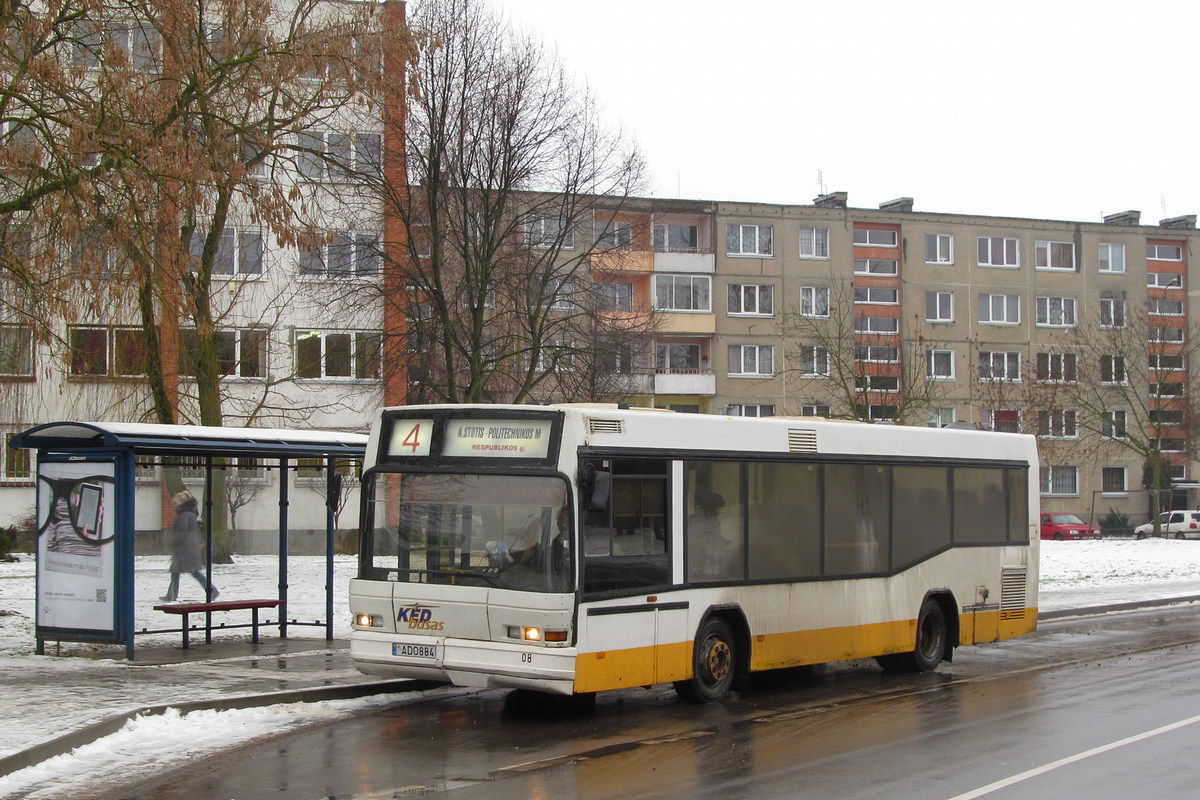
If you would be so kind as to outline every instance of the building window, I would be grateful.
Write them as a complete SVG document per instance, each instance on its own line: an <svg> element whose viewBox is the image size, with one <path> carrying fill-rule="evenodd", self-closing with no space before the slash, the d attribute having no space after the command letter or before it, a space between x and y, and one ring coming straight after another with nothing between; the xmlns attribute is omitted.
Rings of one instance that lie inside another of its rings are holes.
<svg viewBox="0 0 1200 800"><path fill-rule="evenodd" d="M1015 294L979 294L979 319L980 323L1001 324L1020 324L1020 296Z"/></svg>
<svg viewBox="0 0 1200 800"><path fill-rule="evenodd" d="M1125 248L1124 244L1099 243L1099 271L1103 273L1125 273Z"/></svg>
<svg viewBox="0 0 1200 800"><path fill-rule="evenodd" d="M1070 242L1039 241L1035 242L1035 265L1037 269L1060 270L1072 271L1076 270L1074 244Z"/></svg>
<svg viewBox="0 0 1200 800"><path fill-rule="evenodd" d="M9 446L11 439L17 435L18 431L5 431L3 435L3 472L2 479L7 482L23 482L28 481L32 478L31 463L31 451L27 449L14 449Z"/></svg>
<svg viewBox="0 0 1200 800"><path fill-rule="evenodd" d="M1184 412L1180 409L1150 409L1148 415L1150 423L1156 425L1181 425L1184 421Z"/></svg>
<svg viewBox="0 0 1200 800"><path fill-rule="evenodd" d="M348 134L329 131L306 131L298 134L298 147L297 168L303 177L311 180L348 181L357 177L371 177L380 175L382 164L382 140L380 134L364 133L354 133Z"/></svg>
<svg viewBox="0 0 1200 800"><path fill-rule="evenodd" d="M927 427L942 428L948 427L956 422L956 412L954 408L928 408Z"/></svg>
<svg viewBox="0 0 1200 800"><path fill-rule="evenodd" d="M1067 439L1077 438L1076 415L1075 410L1052 409L1039 411L1039 436L1046 438Z"/></svg>
<svg viewBox="0 0 1200 800"><path fill-rule="evenodd" d="M537 350L537 358L534 368L538 373L571 373L574 369L575 346L569 339L561 338L546 342Z"/></svg>
<svg viewBox="0 0 1200 800"><path fill-rule="evenodd" d="M1101 298L1100 303L1100 324L1102 328L1117 329L1126 328L1126 300L1117 298Z"/></svg>
<svg viewBox="0 0 1200 800"><path fill-rule="evenodd" d="M801 228L799 234L799 257L806 258L828 259L829 255L829 228Z"/></svg>
<svg viewBox="0 0 1200 800"><path fill-rule="evenodd" d="M1148 383L1149 394L1153 397L1182 397L1184 394L1185 384L1180 381L1153 381Z"/></svg>
<svg viewBox="0 0 1200 800"><path fill-rule="evenodd" d="M802 317L813 318L828 318L830 314L830 289L826 287L801 287L800 294L800 313Z"/></svg>
<svg viewBox="0 0 1200 800"><path fill-rule="evenodd" d="M1126 411L1122 410L1108 410L1103 412L1102 419L1102 435L1104 438L1117 440L1126 438L1127 434L1127 429L1126 425L1127 417Z"/></svg>
<svg viewBox="0 0 1200 800"><path fill-rule="evenodd" d="M980 351L979 356L979 374L980 380L989 380L1015 382L1020 380L1020 353L1014 352Z"/></svg>
<svg viewBox="0 0 1200 800"><path fill-rule="evenodd" d="M891 393L898 392L900 387L899 382L899 377L890 375L859 375L855 377L856 389L863 391L886 392Z"/></svg>
<svg viewBox="0 0 1200 800"><path fill-rule="evenodd" d="M575 307L575 280L570 276L554 276L546 279L540 291L544 292L542 298L543 302L548 301L548 309L559 311L572 311Z"/></svg>
<svg viewBox="0 0 1200 800"><path fill-rule="evenodd" d="M1147 259L1153 260L1176 261L1182 261L1182 247L1179 245L1147 244Z"/></svg>
<svg viewBox="0 0 1200 800"><path fill-rule="evenodd" d="M1050 466L1040 468L1040 490L1042 495L1059 496L1078 496L1078 468L1074 466Z"/></svg>
<svg viewBox="0 0 1200 800"><path fill-rule="evenodd" d="M831 418L831 411L830 406L823 404L801 404L801 416L808 416L826 418Z"/></svg>
<svg viewBox="0 0 1200 800"><path fill-rule="evenodd" d="M986 408L981 410L980 417L980 425L982 429L998 432L1005 432L1016 433L1020 432L1019 411L1015 409Z"/></svg>
<svg viewBox="0 0 1200 800"><path fill-rule="evenodd" d="M879 259L857 258L854 261L854 274L859 275L882 276L894 276L898 274L898 261L889 259Z"/></svg>
<svg viewBox="0 0 1200 800"><path fill-rule="evenodd" d="M652 229L653 247L656 252L669 252L692 253L698 252L698 229L697 225L675 224L655 224Z"/></svg>
<svg viewBox="0 0 1200 800"><path fill-rule="evenodd" d="M854 244L860 246L891 247L897 247L898 237L897 231L856 228L854 231Z"/></svg>
<svg viewBox="0 0 1200 800"><path fill-rule="evenodd" d="M631 222L614 220L602 221L597 220L594 224L595 246L598 250L631 250L633 243L633 230Z"/></svg>
<svg viewBox="0 0 1200 800"><path fill-rule="evenodd" d="M860 333L891 334L898 334L899 326L899 322L898 318L892 317L882 317L862 316L855 318L854 322L855 332Z"/></svg>
<svg viewBox="0 0 1200 800"><path fill-rule="evenodd" d="M926 312L926 322L952 322L954 318L953 309L953 292L927 291L925 296Z"/></svg>
<svg viewBox="0 0 1200 800"><path fill-rule="evenodd" d="M699 344L670 343L664 343L655 345L655 367L657 373L696 373L700 372L701 349Z"/></svg>
<svg viewBox="0 0 1200 800"><path fill-rule="evenodd" d="M1074 327L1076 323L1075 307L1076 303L1075 298L1060 297L1050 297L1038 296L1036 300L1036 325L1044 327Z"/></svg>
<svg viewBox="0 0 1200 800"><path fill-rule="evenodd" d="M880 345L855 345L855 361L867 363L899 363L899 348L894 346Z"/></svg>
<svg viewBox="0 0 1200 800"><path fill-rule="evenodd" d="M296 377L301 378L376 380L381 376L381 334L377 332L334 332L305 330L295 332L295 357Z"/></svg>
<svg viewBox="0 0 1200 800"><path fill-rule="evenodd" d="M860 406L857 410L861 416L865 409L867 419L874 422L887 421L895 421L899 415L899 410L898 406L890 404L871 404L864 409Z"/></svg>
<svg viewBox="0 0 1200 800"><path fill-rule="evenodd" d="M117 58L108 65L114 67L126 66L140 72L155 73L160 70L161 58L161 41L158 31L149 24L89 21L79 23L72 44L72 60L76 65L90 69L100 69L105 63L104 57L106 48L117 54Z"/></svg>
<svg viewBox="0 0 1200 800"><path fill-rule="evenodd" d="M1149 359L1149 366L1151 371L1155 373L1164 372L1173 372L1183 370L1185 363L1184 356L1180 354L1150 354Z"/></svg>
<svg viewBox="0 0 1200 800"><path fill-rule="evenodd" d="M774 373L773 366L773 346L765 345L728 345L728 375L733 376L771 377Z"/></svg>
<svg viewBox="0 0 1200 800"><path fill-rule="evenodd" d="M1184 342L1184 332L1183 328L1159 326L1150 326L1148 329L1148 341L1155 343L1180 343Z"/></svg>
<svg viewBox="0 0 1200 800"><path fill-rule="evenodd" d="M1125 384L1127 379L1126 377L1125 360L1124 356L1116 355L1102 355L1100 360L1101 372L1101 382L1107 384Z"/></svg>
<svg viewBox="0 0 1200 800"><path fill-rule="evenodd" d="M1018 240L1014 238L994 237L978 237L978 266L985 267L1019 268L1019 255Z"/></svg>
<svg viewBox="0 0 1200 800"><path fill-rule="evenodd" d="M828 377L830 373L829 349L827 347L810 345L802 345L800 349L800 370L803 377Z"/></svg>
<svg viewBox="0 0 1200 800"><path fill-rule="evenodd" d="M925 264L953 264L953 236L948 234L925 234Z"/></svg>
<svg viewBox="0 0 1200 800"><path fill-rule="evenodd" d="M732 404L725 407L725 414L731 416L754 417L767 417L774 416L774 405L768 404Z"/></svg>
<svg viewBox="0 0 1200 800"><path fill-rule="evenodd" d="M772 239L773 227L769 225L727 224L727 254L734 255L772 256Z"/></svg>
<svg viewBox="0 0 1200 800"><path fill-rule="evenodd" d="M258 379L267 377L267 331L263 329L245 329L241 330L221 330L214 333L216 348L218 376ZM195 354L200 350L196 329L181 329L180 337L179 374L186 377L195 377L197 373Z"/></svg>
<svg viewBox="0 0 1200 800"><path fill-rule="evenodd" d="M1164 298L1152 298L1147 299L1147 310L1149 314L1163 316L1183 316L1183 304L1182 300L1171 300Z"/></svg>
<svg viewBox="0 0 1200 800"><path fill-rule="evenodd" d="M1127 469L1122 466L1107 466L1102 468L1102 494L1124 494L1128 492L1127 473Z"/></svg>
<svg viewBox="0 0 1200 800"><path fill-rule="evenodd" d="M927 353L927 378L931 380L954 380L954 354L952 350L929 349Z"/></svg>
<svg viewBox="0 0 1200 800"><path fill-rule="evenodd" d="M574 229L568 222L557 216L549 215L532 215L525 220L525 242L528 247L540 249L548 249L556 246L562 249L574 249Z"/></svg>
<svg viewBox="0 0 1200 800"><path fill-rule="evenodd" d="M17 324L2 324L0 328L0 377L33 377L34 373L33 369L34 341L32 326Z"/></svg>
<svg viewBox="0 0 1200 800"><path fill-rule="evenodd" d="M773 285L737 284L730 284L728 288L728 314L736 315L773 316Z"/></svg>
<svg viewBox="0 0 1200 800"><path fill-rule="evenodd" d="M655 286L656 308L665 311L680 311L711 312L711 276L702 276L662 274L655 276Z"/></svg>
<svg viewBox="0 0 1200 800"><path fill-rule="evenodd" d="M338 232L329 242L301 249L299 253L298 269L300 276L376 278L382 273L381 237L374 233Z"/></svg>
<svg viewBox="0 0 1200 800"><path fill-rule="evenodd" d="M1148 288L1183 288L1183 275L1178 273L1161 272L1147 271L1147 284Z"/></svg>
<svg viewBox="0 0 1200 800"><path fill-rule="evenodd" d="M132 377L144 375L146 370L145 336L140 328L85 326L73 326L68 329L71 376L109 377Z"/></svg>
<svg viewBox="0 0 1200 800"><path fill-rule="evenodd" d="M634 305L634 284L626 281L602 281L593 284L596 308L600 311L633 311Z"/></svg>
<svg viewBox="0 0 1200 800"><path fill-rule="evenodd" d="M213 275L261 275L263 270L264 239L261 231L253 229L240 230L232 227L222 228L216 253L211 268ZM193 231L190 241L190 253L197 261L201 258L208 232L200 231Z"/></svg>
<svg viewBox="0 0 1200 800"><path fill-rule="evenodd" d="M1077 382L1077 356L1073 353L1057 353L1039 352L1037 356L1037 380L1042 382L1073 383Z"/></svg>
<svg viewBox="0 0 1200 800"><path fill-rule="evenodd" d="M858 304L871 304L894 305L898 304L898 289L882 287L854 287L854 302Z"/></svg>

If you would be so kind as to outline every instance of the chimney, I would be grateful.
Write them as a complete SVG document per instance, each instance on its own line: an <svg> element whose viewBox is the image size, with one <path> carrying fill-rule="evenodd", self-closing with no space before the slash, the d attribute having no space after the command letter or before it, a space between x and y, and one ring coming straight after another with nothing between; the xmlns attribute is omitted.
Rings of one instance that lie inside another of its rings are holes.
<svg viewBox="0 0 1200 800"><path fill-rule="evenodd" d="M1196 226L1197 215L1185 215L1162 220L1158 223L1161 228L1177 229L1194 229Z"/></svg>
<svg viewBox="0 0 1200 800"><path fill-rule="evenodd" d="M848 192L833 192L816 197L813 202L815 206L821 207L846 209L848 202Z"/></svg>
<svg viewBox="0 0 1200 800"><path fill-rule="evenodd" d="M1127 226L1140 226L1140 211L1134 210L1129 210L1103 216L1103 222L1107 224Z"/></svg>
<svg viewBox="0 0 1200 800"><path fill-rule="evenodd" d="M914 203L913 197L902 197L881 203L878 208L882 211L895 212L903 213L912 212Z"/></svg>

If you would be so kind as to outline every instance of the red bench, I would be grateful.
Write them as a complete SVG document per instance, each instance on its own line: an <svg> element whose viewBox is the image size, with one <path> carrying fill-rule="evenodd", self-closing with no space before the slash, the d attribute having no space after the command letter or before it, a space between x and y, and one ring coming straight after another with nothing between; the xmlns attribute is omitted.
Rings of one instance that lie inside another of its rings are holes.
<svg viewBox="0 0 1200 800"><path fill-rule="evenodd" d="M157 605L153 608L170 614L182 615L182 649L189 649L189 630L188 615L194 613L202 613L220 611L228 611L248 609L252 610L252 641L258 644L259 610L265 608L278 608L283 602L276 599L253 599L251 600L236 600L205 602L176 603Z"/></svg>

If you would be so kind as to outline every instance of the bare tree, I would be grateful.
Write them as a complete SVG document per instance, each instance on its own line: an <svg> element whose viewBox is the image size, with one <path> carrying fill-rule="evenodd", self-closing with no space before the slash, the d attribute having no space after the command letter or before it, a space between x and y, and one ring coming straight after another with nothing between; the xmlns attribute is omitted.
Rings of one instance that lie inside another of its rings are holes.
<svg viewBox="0 0 1200 800"><path fill-rule="evenodd" d="M543 44L515 30L478 0L428 0L419 5L410 21L421 50L411 73L410 114L391 133L405 142L405 180L383 182L384 205L403 222L408 242L385 267L396 275L386 299L395 314L407 318L408 364L421 379L420 392L424 399L456 402L529 400L543 394L584 396L592 370L580 366L611 350L613 338L633 338L648 326L649 310L619 325L596 309L591 278L592 257L624 246L621 210L642 179L642 158L621 133L604 127L591 94L577 88Z"/></svg>

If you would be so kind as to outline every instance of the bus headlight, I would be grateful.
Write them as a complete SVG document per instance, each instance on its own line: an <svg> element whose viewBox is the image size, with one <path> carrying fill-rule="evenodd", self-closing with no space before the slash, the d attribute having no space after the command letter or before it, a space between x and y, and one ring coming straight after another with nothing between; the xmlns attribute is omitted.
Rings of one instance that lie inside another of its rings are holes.
<svg viewBox="0 0 1200 800"><path fill-rule="evenodd" d="M358 614L354 616L354 621L357 626L366 628L369 627L383 627L383 621L382 616L370 614Z"/></svg>
<svg viewBox="0 0 1200 800"><path fill-rule="evenodd" d="M545 630L536 627L518 626L508 626L508 634L510 638L533 642L564 643L568 641L568 630Z"/></svg>

